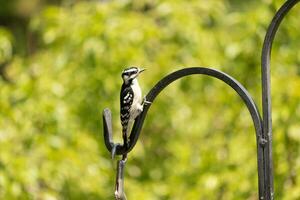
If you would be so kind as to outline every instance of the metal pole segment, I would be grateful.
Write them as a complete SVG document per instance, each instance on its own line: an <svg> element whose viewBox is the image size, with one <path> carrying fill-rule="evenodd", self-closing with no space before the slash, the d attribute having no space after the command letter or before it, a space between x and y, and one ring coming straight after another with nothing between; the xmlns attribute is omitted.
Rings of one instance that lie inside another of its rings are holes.
<svg viewBox="0 0 300 200"><path fill-rule="evenodd" d="M115 199L118 200L127 200L126 195L124 189L124 170L126 162L126 158L125 160L121 159L123 160L119 160L117 164L117 173L116 177L115 194Z"/></svg>
<svg viewBox="0 0 300 200"><path fill-rule="evenodd" d="M266 184L266 190L267 194L266 199L269 200L274 200L273 171L272 146L272 126L271 93L271 88L270 65L270 61L272 45L275 36L279 26L283 19L293 6L299 2L299 0L287 0L277 12L273 18L272 21L267 30L264 41L263 46L261 58L262 87L262 97L263 119L263 135L267 140L267 147L264 156L267 160L265 168Z"/></svg>
<svg viewBox="0 0 300 200"><path fill-rule="evenodd" d="M146 98L147 101L153 102L159 93L170 84L175 81L183 77L195 74L200 74L210 76L218 79L222 81L228 85L236 91L242 99L246 105L251 115L254 125L256 133L257 149L258 178L259 190L259 199L265 199L265 179L264 174L265 158L263 157L264 153L264 142L265 140L262 134L262 120L258 110L252 98L245 88L236 80L230 76L223 72L213 69L201 67L193 67L189 68L185 68L174 72L168 75L158 82L150 91L147 95ZM136 143L139 137L146 115L151 104L145 104L143 111L138 117L135 122L131 131L129 143L129 147L127 148L124 146L118 145L116 149L116 155L126 154L132 150ZM112 135L111 122L106 122L111 119L111 115L109 110L105 109L103 113L104 129L104 139L107 148L110 152L113 146Z"/></svg>

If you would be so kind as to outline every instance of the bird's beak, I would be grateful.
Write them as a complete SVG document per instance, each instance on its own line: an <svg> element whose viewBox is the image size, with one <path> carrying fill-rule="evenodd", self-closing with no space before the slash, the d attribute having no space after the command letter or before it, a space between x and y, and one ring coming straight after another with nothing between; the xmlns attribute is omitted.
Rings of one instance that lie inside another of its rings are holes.
<svg viewBox="0 0 300 200"><path fill-rule="evenodd" d="M143 69L141 69L139 70L139 74L146 70L144 67Z"/></svg>

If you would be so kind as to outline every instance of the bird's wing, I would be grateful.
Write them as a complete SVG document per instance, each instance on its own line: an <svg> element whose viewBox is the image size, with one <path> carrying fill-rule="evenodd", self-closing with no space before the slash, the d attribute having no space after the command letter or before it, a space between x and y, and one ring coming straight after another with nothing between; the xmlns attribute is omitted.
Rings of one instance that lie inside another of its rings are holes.
<svg viewBox="0 0 300 200"><path fill-rule="evenodd" d="M130 111L133 101L134 96L133 91L131 87L128 87L123 90L122 91L120 95L120 104L121 108L120 113L121 123L123 127L124 130L122 131L126 131L130 117Z"/></svg>

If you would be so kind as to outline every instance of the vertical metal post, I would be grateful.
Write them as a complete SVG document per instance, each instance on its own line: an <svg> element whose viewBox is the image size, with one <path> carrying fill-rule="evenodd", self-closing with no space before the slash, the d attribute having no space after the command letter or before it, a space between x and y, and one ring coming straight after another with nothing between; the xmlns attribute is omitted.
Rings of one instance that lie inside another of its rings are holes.
<svg viewBox="0 0 300 200"><path fill-rule="evenodd" d="M272 120L271 97L271 88L270 65L270 61L272 45L275 35L281 22L285 16L294 5L300 1L298 0L287 0L277 12L272 20L271 24L269 26L264 40L261 59L262 79L262 96L263 118L263 134L268 143L265 152L266 164L265 162L266 192L266 200L274 200L273 171L272 146Z"/></svg>

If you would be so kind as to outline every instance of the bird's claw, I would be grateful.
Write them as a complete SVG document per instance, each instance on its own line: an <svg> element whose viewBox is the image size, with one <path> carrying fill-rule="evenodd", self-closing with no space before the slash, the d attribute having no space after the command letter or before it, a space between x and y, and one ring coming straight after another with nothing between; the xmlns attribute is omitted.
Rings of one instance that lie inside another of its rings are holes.
<svg viewBox="0 0 300 200"><path fill-rule="evenodd" d="M143 105L149 105L153 103L149 101L147 101L146 97L146 95L143 99Z"/></svg>

